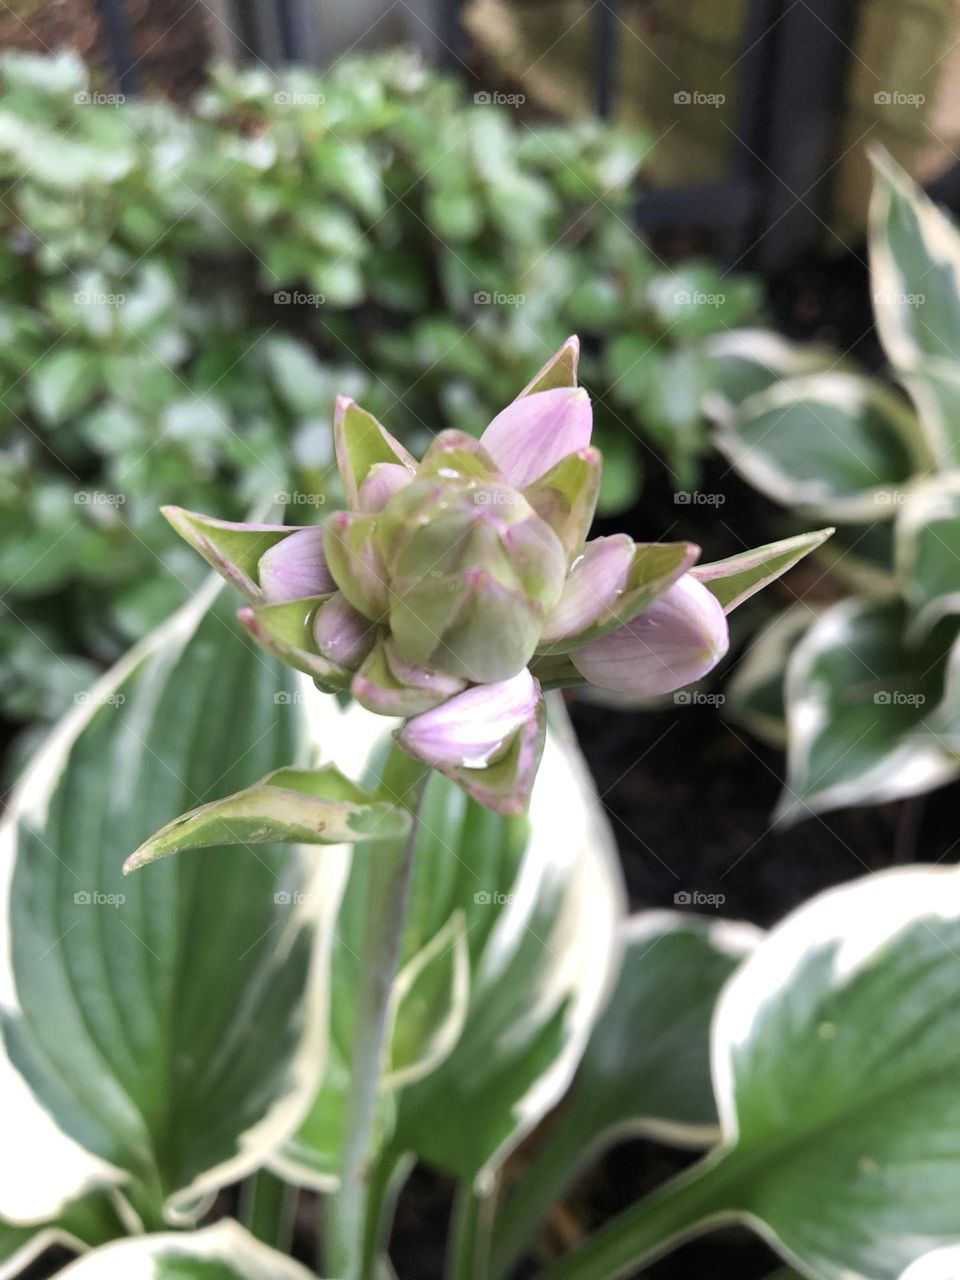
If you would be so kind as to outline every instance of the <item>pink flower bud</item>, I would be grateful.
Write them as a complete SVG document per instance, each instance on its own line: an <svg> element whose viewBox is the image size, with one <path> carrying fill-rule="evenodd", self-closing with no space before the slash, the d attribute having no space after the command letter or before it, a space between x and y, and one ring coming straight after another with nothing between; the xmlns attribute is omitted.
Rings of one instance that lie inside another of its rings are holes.
<svg viewBox="0 0 960 1280"><path fill-rule="evenodd" d="M259 586L267 603L284 603L312 596L327 594L337 589L329 570L323 550L324 531L321 526L303 528L282 539L261 556L258 567Z"/></svg>

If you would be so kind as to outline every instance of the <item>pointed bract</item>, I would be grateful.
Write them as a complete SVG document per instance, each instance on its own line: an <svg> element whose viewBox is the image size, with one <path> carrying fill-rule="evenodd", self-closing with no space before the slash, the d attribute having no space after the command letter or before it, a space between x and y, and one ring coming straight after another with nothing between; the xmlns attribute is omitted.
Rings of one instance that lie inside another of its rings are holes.
<svg viewBox="0 0 960 1280"><path fill-rule="evenodd" d="M352 508L358 508L360 488L371 470L378 463L400 464L413 475L416 471L416 462L405 448L370 414L348 397L341 396L337 399L334 422L334 439L337 461L348 504Z"/></svg>
<svg viewBox="0 0 960 1280"><path fill-rule="evenodd" d="M637 696L654 696L671 692L706 675L723 657L729 645L729 634L722 606L706 588L688 573L667 590L644 612L616 630L570 653L571 661L586 679L599 687Z"/></svg>
<svg viewBox="0 0 960 1280"><path fill-rule="evenodd" d="M481 443L510 484L517 488L524 488L540 478L567 455L586 448L590 442L592 427L592 412L589 397L583 389L562 387L521 396L493 419L481 437Z"/></svg>
<svg viewBox="0 0 960 1280"><path fill-rule="evenodd" d="M177 532L222 576L236 587L251 601L259 603L263 598L257 579L257 569L261 557L275 545L297 531L296 526L224 521L174 506L161 507L162 513Z"/></svg>
<svg viewBox="0 0 960 1280"><path fill-rule="evenodd" d="M707 586L728 613L782 575L831 536L835 530L829 528L785 539L743 552L714 563L698 565L691 569L692 576Z"/></svg>
<svg viewBox="0 0 960 1280"><path fill-rule="evenodd" d="M577 383L580 348L579 338L575 335L568 338L561 347L546 363L521 392L521 396L562 387L577 387Z"/></svg>
<svg viewBox="0 0 960 1280"><path fill-rule="evenodd" d="M406 717L417 715L440 705L465 687L464 681L406 663L398 654L391 638L384 636L367 657L351 684L351 693L366 708L378 714Z"/></svg>
<svg viewBox="0 0 960 1280"><path fill-rule="evenodd" d="M331 692L341 690L348 686L351 673L316 652L313 630L314 620L317 610L331 597L320 597L279 604L247 607L237 612L240 622L261 646L284 663L313 677L320 686Z"/></svg>
<svg viewBox="0 0 960 1280"><path fill-rule="evenodd" d="M525 489L524 496L534 510L557 534L570 560L578 553L586 538L594 517L602 474L602 457L597 449L588 447L564 458L539 479Z"/></svg>

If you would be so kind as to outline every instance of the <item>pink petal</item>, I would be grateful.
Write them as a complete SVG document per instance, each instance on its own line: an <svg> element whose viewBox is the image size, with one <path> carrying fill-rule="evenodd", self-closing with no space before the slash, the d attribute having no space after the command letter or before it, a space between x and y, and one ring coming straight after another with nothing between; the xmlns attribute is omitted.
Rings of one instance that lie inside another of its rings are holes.
<svg viewBox="0 0 960 1280"><path fill-rule="evenodd" d="M541 639L545 644L579 633L606 614L625 589L635 550L634 542L626 535L620 534L596 539L586 544L583 552L574 563L565 584L561 598L547 619Z"/></svg>
<svg viewBox="0 0 960 1280"><path fill-rule="evenodd" d="M405 467L397 463L376 463L359 487L358 506L362 512L370 514L378 513L398 490L406 486L414 478L412 473Z"/></svg>
<svg viewBox="0 0 960 1280"><path fill-rule="evenodd" d="M477 685L450 699L435 709L414 717L403 725L398 735L398 742L408 752L432 767L457 766L482 769L507 745L508 741L535 713L540 696L538 684L525 668L518 675L497 684Z"/></svg>
<svg viewBox="0 0 960 1280"><path fill-rule="evenodd" d="M722 607L710 591L689 574L685 574L655 601L647 610L614 631L570 653L570 657L579 672L590 682L600 687L632 695L652 696L669 692L699 679L712 669L726 653L729 645L728 627Z"/></svg>
<svg viewBox="0 0 960 1280"><path fill-rule="evenodd" d="M348 670L356 670L372 647L377 637L377 626L352 607L341 592L338 591L316 610L313 625L313 635L317 646L324 658Z"/></svg>
<svg viewBox="0 0 960 1280"><path fill-rule="evenodd" d="M481 437L482 444L511 485L521 488L537 480L564 457L589 445L592 427L592 410L589 397L584 389L563 387L521 396L494 418Z"/></svg>
<svg viewBox="0 0 960 1280"><path fill-rule="evenodd" d="M337 589L329 570L323 550L324 531L322 526L311 526L293 532L262 555L258 565L259 586L267 603L284 603L312 596L326 594Z"/></svg>

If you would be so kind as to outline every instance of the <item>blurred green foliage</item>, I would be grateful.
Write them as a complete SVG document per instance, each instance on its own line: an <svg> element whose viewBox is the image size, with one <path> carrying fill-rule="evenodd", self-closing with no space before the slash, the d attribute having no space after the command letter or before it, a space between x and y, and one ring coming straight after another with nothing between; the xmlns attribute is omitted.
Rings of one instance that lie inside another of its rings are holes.
<svg viewBox="0 0 960 1280"><path fill-rule="evenodd" d="M290 523L313 523L335 499L329 426L336 392L355 395L414 448L442 426L479 431L571 331L585 338L584 379L597 398L598 435L607 455L606 508L629 506L639 491L641 436L664 456L686 486L707 438L700 412L705 338L756 312L757 288L695 263L671 273L638 241L633 229L631 184L644 152L643 140L596 123L532 128L514 112L465 97L463 87L402 54L344 61L327 75L218 71L191 113L164 102L128 102L94 92L78 60L8 55L0 61L0 354L1 702L9 714L25 718L53 716L92 673L173 608L197 582L198 566L156 513L168 501L234 518L285 501Z"/></svg>

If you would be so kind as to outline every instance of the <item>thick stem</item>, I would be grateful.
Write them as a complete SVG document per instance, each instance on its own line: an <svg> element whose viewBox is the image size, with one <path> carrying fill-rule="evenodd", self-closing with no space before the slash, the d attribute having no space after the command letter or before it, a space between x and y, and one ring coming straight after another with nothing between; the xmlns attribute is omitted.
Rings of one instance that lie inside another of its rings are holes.
<svg viewBox="0 0 960 1280"><path fill-rule="evenodd" d="M445 1274L446 1280L486 1280L488 1273L490 1238L494 1207L494 1196L481 1196L470 1183L461 1182L456 1189L450 1228Z"/></svg>
<svg viewBox="0 0 960 1280"><path fill-rule="evenodd" d="M540 1274L540 1280L614 1280L635 1274L637 1270L689 1238L702 1232L713 1222L733 1214L738 1203L737 1189L741 1184L742 1172L728 1156L711 1156L625 1212L580 1247L547 1267Z"/></svg>
<svg viewBox="0 0 960 1280"><path fill-rule="evenodd" d="M346 1105L339 1189L329 1203L327 1257L328 1271L339 1280L361 1280L366 1226L367 1183L373 1159L377 1101L385 1053L390 995L398 969L418 831L419 806L429 770L394 747L387 761L381 784L382 796L407 809L413 817L410 833L403 843L387 842L367 845L362 852L368 859L367 903L356 1024L351 1060L351 1085Z"/></svg>

